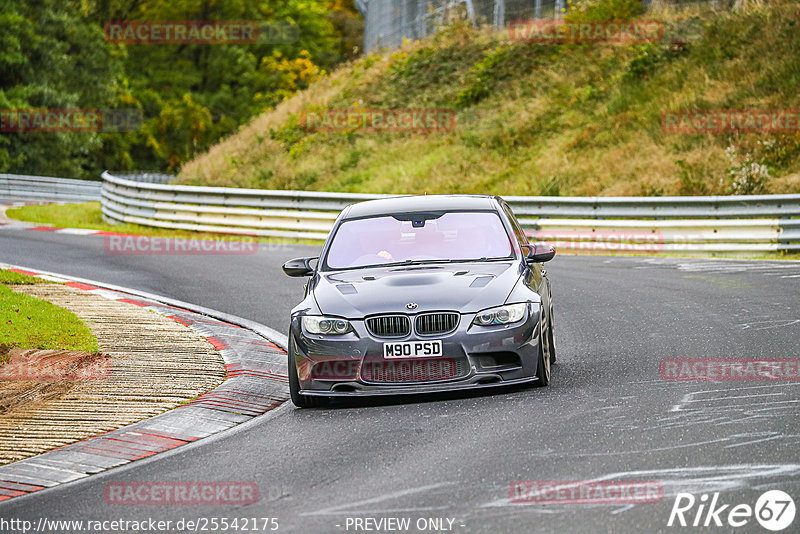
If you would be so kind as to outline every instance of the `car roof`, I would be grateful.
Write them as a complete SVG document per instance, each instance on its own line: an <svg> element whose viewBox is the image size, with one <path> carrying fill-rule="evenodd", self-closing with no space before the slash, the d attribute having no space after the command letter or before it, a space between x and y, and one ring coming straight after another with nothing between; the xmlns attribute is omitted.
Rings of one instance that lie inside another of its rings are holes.
<svg viewBox="0 0 800 534"><path fill-rule="evenodd" d="M350 219L393 214L433 211L489 210L496 210L495 202L499 197L488 195L414 195L412 196L399 196L367 201L354 204L349 207L344 215L343 219Z"/></svg>

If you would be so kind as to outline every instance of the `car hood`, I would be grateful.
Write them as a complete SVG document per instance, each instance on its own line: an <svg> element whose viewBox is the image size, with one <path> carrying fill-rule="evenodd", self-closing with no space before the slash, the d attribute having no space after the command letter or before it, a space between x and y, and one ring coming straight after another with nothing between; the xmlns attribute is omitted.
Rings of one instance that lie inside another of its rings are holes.
<svg viewBox="0 0 800 534"><path fill-rule="evenodd" d="M321 273L313 285L312 291L321 312L353 319L376 313L408 313L407 304L417 303L414 313L437 310L455 310L468 313L503 304L521 275L517 263L512 261L469 263L421 266L400 266Z"/></svg>

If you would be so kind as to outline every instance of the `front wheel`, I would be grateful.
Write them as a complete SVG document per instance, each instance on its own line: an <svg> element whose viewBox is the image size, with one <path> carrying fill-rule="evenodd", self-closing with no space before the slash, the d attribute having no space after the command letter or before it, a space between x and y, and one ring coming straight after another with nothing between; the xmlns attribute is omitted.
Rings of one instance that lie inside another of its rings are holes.
<svg viewBox="0 0 800 534"><path fill-rule="evenodd" d="M553 312L552 301L550 307L550 311L548 317L548 331L547 335L548 345L548 350L550 358L550 363L552 364L556 363L556 350L554 336L554 325Z"/></svg>
<svg viewBox="0 0 800 534"><path fill-rule="evenodd" d="M536 376L539 379L533 384L538 387L544 387L548 385L550 381L550 369L551 357L549 349L550 348L545 346L548 345L547 336L545 332L545 321L544 318L540 323L540 329L538 357Z"/></svg>

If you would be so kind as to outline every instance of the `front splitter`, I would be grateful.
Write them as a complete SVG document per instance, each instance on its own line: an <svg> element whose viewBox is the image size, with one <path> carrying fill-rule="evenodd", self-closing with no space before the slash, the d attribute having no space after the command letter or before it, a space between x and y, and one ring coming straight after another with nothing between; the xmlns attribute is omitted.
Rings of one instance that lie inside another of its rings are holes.
<svg viewBox="0 0 800 534"><path fill-rule="evenodd" d="M349 382L337 384L339 386L350 386L357 389L349 391L332 391L300 390L301 395L317 397L356 398L378 396L415 395L430 393L438 393L506 387L529 384L537 382L537 377L531 377L508 380L502 380L485 383L477 380L485 380L488 375L475 375L471 381L441 384L409 385L394 385L388 386L368 384L357 382Z"/></svg>

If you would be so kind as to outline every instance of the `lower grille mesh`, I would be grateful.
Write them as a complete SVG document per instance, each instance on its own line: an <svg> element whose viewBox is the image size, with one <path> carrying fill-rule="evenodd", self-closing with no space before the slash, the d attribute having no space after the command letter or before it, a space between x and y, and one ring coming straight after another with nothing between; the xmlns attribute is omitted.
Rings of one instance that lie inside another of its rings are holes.
<svg viewBox="0 0 800 534"><path fill-rule="evenodd" d="M423 382L449 380L466 375L470 371L465 358L438 358L436 359L392 360L373 360L364 362L361 371L362 379L369 382L397 383L406 382Z"/></svg>

